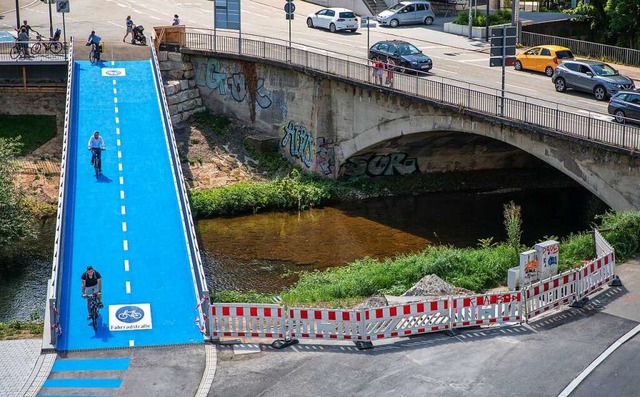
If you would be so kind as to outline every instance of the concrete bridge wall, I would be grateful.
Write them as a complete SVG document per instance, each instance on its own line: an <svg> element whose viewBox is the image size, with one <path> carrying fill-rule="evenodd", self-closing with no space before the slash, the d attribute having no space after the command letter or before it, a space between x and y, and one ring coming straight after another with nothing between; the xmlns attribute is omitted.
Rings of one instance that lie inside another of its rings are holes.
<svg viewBox="0 0 640 397"><path fill-rule="evenodd" d="M575 180L616 210L640 209L640 174L638 154L558 135L546 130L384 90L372 85L351 82L317 72L275 63L225 55L188 52L194 71L195 86L200 90L204 105L213 111L229 115L263 131L269 131L278 136L282 153L308 171L335 178L340 175L366 174L371 176L490 169L552 166Z"/></svg>

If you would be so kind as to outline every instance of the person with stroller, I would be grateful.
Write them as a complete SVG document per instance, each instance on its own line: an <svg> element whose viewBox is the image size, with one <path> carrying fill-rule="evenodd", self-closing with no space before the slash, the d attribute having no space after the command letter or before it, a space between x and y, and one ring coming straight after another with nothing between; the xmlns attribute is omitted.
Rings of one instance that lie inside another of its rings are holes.
<svg viewBox="0 0 640 397"><path fill-rule="evenodd" d="M143 45L146 45L146 38L143 33L144 32L144 28L142 25L138 25L133 28L133 31L131 43L134 44L137 42Z"/></svg>
<svg viewBox="0 0 640 397"><path fill-rule="evenodd" d="M88 38L87 41L86 46L88 46L92 45L96 55L97 61L100 62L100 46L101 38L95 34L95 31L91 31L91 33Z"/></svg>

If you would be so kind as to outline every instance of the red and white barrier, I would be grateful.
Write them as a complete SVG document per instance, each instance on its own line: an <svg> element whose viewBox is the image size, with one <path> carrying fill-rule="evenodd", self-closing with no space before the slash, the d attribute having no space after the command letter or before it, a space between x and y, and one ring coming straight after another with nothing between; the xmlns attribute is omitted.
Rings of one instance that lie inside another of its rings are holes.
<svg viewBox="0 0 640 397"><path fill-rule="evenodd" d="M579 270L580 274L580 277L578 281L578 291L581 296L589 294L602 286L602 285L611 281L615 278L615 260L614 253L611 252L588 263Z"/></svg>
<svg viewBox="0 0 640 397"><path fill-rule="evenodd" d="M292 338L334 339L349 340L362 340L363 331L361 318L362 314L359 310L317 309L288 308L287 328L288 336Z"/></svg>
<svg viewBox="0 0 640 397"><path fill-rule="evenodd" d="M283 309L276 305L242 304L212 304L211 309L210 324L212 337L250 337L285 338L285 322Z"/></svg>
<svg viewBox="0 0 640 397"><path fill-rule="evenodd" d="M528 287L524 290L525 296L527 318L529 319L540 314L557 307L562 304L570 303L574 300L578 300L577 283L579 276L579 272L574 269L540 281Z"/></svg>
<svg viewBox="0 0 640 397"><path fill-rule="evenodd" d="M390 306L377 308L365 309L363 314L365 319L366 339L371 340L412 335L441 331L450 329L450 301L448 297L443 299L414 303L398 306Z"/></svg>
<svg viewBox="0 0 640 397"><path fill-rule="evenodd" d="M522 304L520 292L510 293L494 294L452 298L452 327L455 328L493 324L499 322L517 322L522 320Z"/></svg>

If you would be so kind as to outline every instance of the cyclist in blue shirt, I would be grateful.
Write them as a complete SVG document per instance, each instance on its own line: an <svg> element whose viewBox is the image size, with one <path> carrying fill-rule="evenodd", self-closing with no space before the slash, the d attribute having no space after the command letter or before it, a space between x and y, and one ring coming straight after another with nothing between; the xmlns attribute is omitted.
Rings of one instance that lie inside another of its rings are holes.
<svg viewBox="0 0 640 397"><path fill-rule="evenodd" d="M98 61L100 61L100 46L101 38L95 34L95 31L92 31L88 38L86 45L86 46L93 45L93 47L96 52L96 56Z"/></svg>

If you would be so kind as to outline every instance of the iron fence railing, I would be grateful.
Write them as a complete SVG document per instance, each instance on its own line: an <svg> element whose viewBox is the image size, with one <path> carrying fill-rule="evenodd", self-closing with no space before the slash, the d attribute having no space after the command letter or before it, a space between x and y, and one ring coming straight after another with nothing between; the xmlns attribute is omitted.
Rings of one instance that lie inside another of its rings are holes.
<svg viewBox="0 0 640 397"><path fill-rule="evenodd" d="M586 57L596 58L632 66L640 66L640 50L626 48L560 37L530 32L522 31L522 44L526 46L534 46L546 44L563 46L571 49L574 54Z"/></svg>
<svg viewBox="0 0 640 397"><path fill-rule="evenodd" d="M0 62L15 61L26 61L35 63L57 61L55 62L65 61L68 50L68 44L56 41L29 41L27 42L18 41L12 42L0 43Z"/></svg>
<svg viewBox="0 0 640 397"><path fill-rule="evenodd" d="M555 133L613 146L635 152L640 149L640 128L626 123L621 124L580 114L581 109L562 106L569 111L541 105L542 99L528 98L511 93L506 93L504 99L500 95L491 93L492 89L473 89L413 75L396 73L393 88L377 86L378 89L399 91L412 96L423 98L503 118L519 123L541 127ZM186 49L209 51L253 57L307 68L356 82L374 84L371 66L366 59L356 58L344 59L325 52L319 53L298 44L294 46L278 43L272 39L255 36L241 38L217 33L216 37L209 32L203 33L187 31L182 41Z"/></svg>

